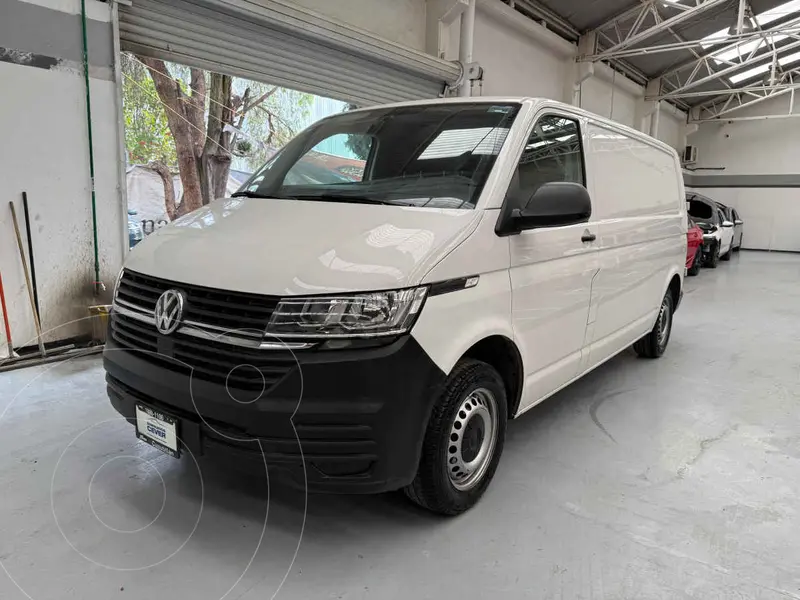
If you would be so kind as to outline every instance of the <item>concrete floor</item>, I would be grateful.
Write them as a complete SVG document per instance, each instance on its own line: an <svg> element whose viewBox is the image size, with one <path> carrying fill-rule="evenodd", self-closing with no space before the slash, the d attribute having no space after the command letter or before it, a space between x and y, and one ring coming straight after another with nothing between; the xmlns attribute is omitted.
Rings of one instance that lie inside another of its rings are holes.
<svg viewBox="0 0 800 600"><path fill-rule="evenodd" d="M411 507L399 493L373 497L309 497L305 512L303 496L273 488L268 502L265 479L256 480L187 458L177 462L140 443L107 403L99 359L93 358L0 375L0 562L0 598L17 600L138 598L249 599L411 598L718 599L800 598L800 345L800 255L745 253L689 280L666 357L650 362L625 353L511 424L502 463L488 494L475 509L456 519L441 519Z"/></svg>

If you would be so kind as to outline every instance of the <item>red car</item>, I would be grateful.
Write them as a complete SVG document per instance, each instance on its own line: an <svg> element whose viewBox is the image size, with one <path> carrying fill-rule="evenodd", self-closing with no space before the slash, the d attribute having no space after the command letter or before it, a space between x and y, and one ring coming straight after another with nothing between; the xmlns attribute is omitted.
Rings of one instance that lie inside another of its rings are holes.
<svg viewBox="0 0 800 600"><path fill-rule="evenodd" d="M689 227L687 233L687 246L686 267L688 275L693 276L698 274L701 266L702 258L702 252L698 252L703 240L703 231L690 218L688 223Z"/></svg>

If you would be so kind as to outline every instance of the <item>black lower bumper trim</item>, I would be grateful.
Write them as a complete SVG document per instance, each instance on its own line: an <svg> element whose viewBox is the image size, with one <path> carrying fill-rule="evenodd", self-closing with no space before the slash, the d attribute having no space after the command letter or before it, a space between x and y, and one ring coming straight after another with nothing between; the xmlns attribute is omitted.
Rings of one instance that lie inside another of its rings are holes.
<svg viewBox="0 0 800 600"><path fill-rule="evenodd" d="M104 353L109 398L115 409L133 423L136 402L142 402L178 418L180 445L194 455L255 464L266 462L270 473L313 492L372 493L397 489L410 483L415 474L432 402L445 376L410 335L384 347L361 350L296 352L297 362L281 381L257 397L242 396L238 390L200 378L185 364L160 356L158 360L141 351L123 348L111 338Z"/></svg>

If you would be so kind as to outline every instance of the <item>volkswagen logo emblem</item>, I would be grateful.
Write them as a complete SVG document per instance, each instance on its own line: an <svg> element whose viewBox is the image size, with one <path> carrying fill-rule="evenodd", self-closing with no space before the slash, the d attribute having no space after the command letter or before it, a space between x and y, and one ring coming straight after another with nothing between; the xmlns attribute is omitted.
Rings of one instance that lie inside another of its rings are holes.
<svg viewBox="0 0 800 600"><path fill-rule="evenodd" d="M174 289L170 289L163 293L158 299L155 306L154 313L156 327L159 332L166 335L173 333L180 326L184 305L184 296L181 291Z"/></svg>

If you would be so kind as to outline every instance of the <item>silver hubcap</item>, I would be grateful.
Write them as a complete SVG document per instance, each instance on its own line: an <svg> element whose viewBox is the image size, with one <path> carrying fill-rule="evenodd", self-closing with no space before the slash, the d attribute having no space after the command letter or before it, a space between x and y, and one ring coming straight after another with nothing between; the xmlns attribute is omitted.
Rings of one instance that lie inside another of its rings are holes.
<svg viewBox="0 0 800 600"><path fill-rule="evenodd" d="M659 347L663 348L667 341L671 319L671 314L666 299L662 304L658 320L658 341Z"/></svg>
<svg viewBox="0 0 800 600"><path fill-rule="evenodd" d="M446 452L447 471L451 482L456 489L462 491L471 489L482 479L490 464L497 438L497 405L494 395L486 388L479 388L470 393L462 402L457 411L450 429L449 442Z"/></svg>

